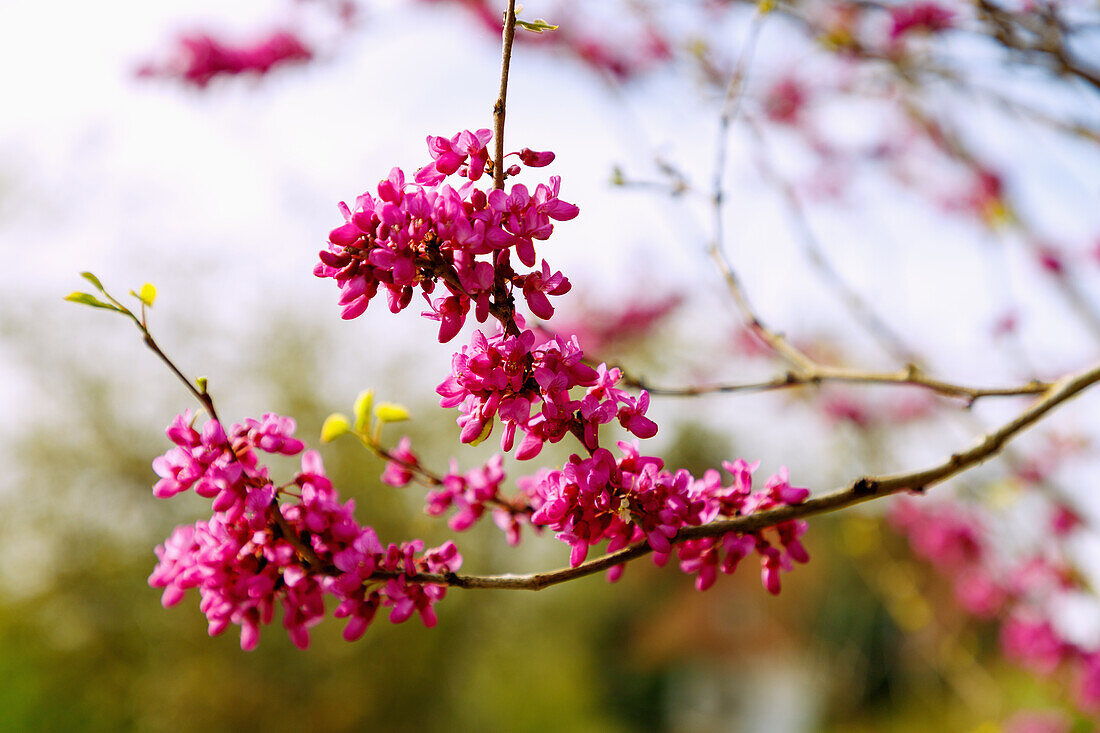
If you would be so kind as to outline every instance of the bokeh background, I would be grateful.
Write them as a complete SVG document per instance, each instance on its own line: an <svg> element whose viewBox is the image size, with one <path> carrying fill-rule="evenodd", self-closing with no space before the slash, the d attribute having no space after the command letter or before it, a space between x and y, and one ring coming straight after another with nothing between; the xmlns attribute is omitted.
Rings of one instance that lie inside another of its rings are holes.
<svg viewBox="0 0 1100 733"><path fill-rule="evenodd" d="M1093 725L1072 711L1065 679L1036 677L1002 660L993 627L964 614L936 570L915 559L874 506L814 520L806 540L813 562L785 576L782 596L766 595L753 566L699 594L688 576L637 562L615 586L598 576L537 593L451 591L435 630L378 622L357 644L343 642L335 621L316 628L311 650L298 652L275 625L254 653L241 653L234 633L210 639L193 597L166 611L147 582L157 542L204 513L198 497L153 500L150 461L168 446L161 430L190 400L123 321L61 301L90 269L117 293L151 280L160 290L151 327L184 370L207 376L222 414L235 420L268 411L292 415L313 446L325 415L348 407L361 388L410 407L414 419L389 436L409 434L430 464L473 466L490 452L457 445L457 427L433 397L451 359L430 321L376 307L355 322L339 321L335 289L310 274L318 250L340 218L336 209L399 165L410 171L425 161L424 136L489 125L500 50L473 15L452 3L369 3L351 31L311 4L16 2L0 5L0 300L3 474L0 483L0 730L281 730L854 731L997 730L1020 709L1062 711L1079 731ZM1057 133L958 90L929 84L920 98L1013 181L1014 204L1029 233L959 213L959 172L930 152L913 154L904 177L888 166L824 165L795 133L769 129L770 163L806 187L809 219L834 268L941 374L966 383L999 384L1054 377L1085 364L1098 347L1036 258L1036 237L1059 252L1091 308L1100 303L1100 268L1093 253L1100 230L1100 154L1094 141ZM508 119L509 148L554 149L563 194L583 212L539 252L575 282L559 309L562 329L675 298L680 304L645 333L604 333L597 355L665 384L771 376L776 365L749 344L705 248L712 233L708 203L723 90L701 72L700 52L623 81L553 48L519 45L514 57ZM699 472L736 456L761 461L763 476L786 464L795 484L825 491L869 471L910 469L945 456L1022 403L979 403L971 410L903 390L862 388L657 401L652 411L662 430L648 447L672 466ZM780 329L824 358L871 366L897 366L860 328L806 256L783 196L760 178L758 138L735 126L728 161L727 244L758 310ZM314 62L258 77L218 79L202 90L134 74L144 61L169 55L179 33L203 28L241 37L276 24L304 28L320 49ZM339 441L322 449L331 476L385 541L415 536L438 542L452 533L421 512L422 495L379 484L380 462ZM1097 516L1096 396L1086 395L1019 442L1025 458L1073 446L1051 471L1084 517ZM1100 96L1008 65L965 36L949 47L989 87L1069 119L1100 126ZM833 78L829 57L782 17L763 26L745 95L749 110L783 74ZM855 147L910 138L873 87L865 97L824 96L813 110L820 130ZM480 527L457 538L471 572L533 571L566 563L566 547L545 536L509 549L494 527ZM940 489L994 507L1006 533L1026 532L1035 508L1017 476L995 463ZM696 3L674 3L662 23L721 58L734 59L748 36L752 8L736 8L700 24ZM1100 638L1100 617L1089 597L1068 601L1063 616L1082 643ZM583 17L598 36L629 32L629 2ZM1097 537L1085 531L1071 546L1082 573L1096 572ZM671 167L689 186L675 196L661 189ZM1009 314L1016 320L1009 338L995 328ZM528 2L532 18L554 11Z"/></svg>

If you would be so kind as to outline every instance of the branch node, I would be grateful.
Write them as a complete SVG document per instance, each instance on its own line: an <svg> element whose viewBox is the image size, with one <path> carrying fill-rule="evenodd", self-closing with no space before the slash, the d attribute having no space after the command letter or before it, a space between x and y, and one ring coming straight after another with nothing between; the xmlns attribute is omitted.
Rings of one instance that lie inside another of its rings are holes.
<svg viewBox="0 0 1100 733"><path fill-rule="evenodd" d="M861 478L853 484L852 489L853 494L860 496L865 496L875 494L879 485L876 480L865 477Z"/></svg>

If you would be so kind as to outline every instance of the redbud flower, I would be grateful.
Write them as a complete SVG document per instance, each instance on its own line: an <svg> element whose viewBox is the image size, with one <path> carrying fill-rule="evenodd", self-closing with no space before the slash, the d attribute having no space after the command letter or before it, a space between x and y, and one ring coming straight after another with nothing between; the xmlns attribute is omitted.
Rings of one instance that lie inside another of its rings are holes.
<svg viewBox="0 0 1100 733"><path fill-rule="evenodd" d="M187 83L203 88L214 78L221 75L234 75L244 73L266 74L274 67L294 62L302 62L310 60L313 54L300 38L288 32L276 32L252 45L232 46L207 35L199 34L184 36L179 39L179 47L176 52L177 58L161 67L150 63L144 66L137 72L140 77L162 76L179 77Z"/></svg>
<svg viewBox="0 0 1100 733"><path fill-rule="evenodd" d="M349 641L362 635L381 606L392 606L391 619L402 620L417 611L429 627L436 622L432 605L444 596L444 588L407 579L421 572L454 572L463 560L452 542L418 556L424 544L417 540L384 550L373 529L359 525L354 516L354 501L341 502L315 451L302 453L301 469L292 482L298 487L297 503L278 503L276 487L267 479L267 469L259 464L254 450L285 454L300 453L304 445L293 436L294 420L271 414L233 426L228 436L217 422L209 419L200 433L191 428L189 412L174 419L167 432L177 446L154 462L160 475L158 495L170 495L194 485L200 495L213 496L211 519L177 529L156 551L158 563L149 579L151 586L163 588L162 604L177 604L189 588L197 588L201 596L200 609L208 618L210 635L222 633L231 623L241 627L241 647L248 651L258 644L261 626L271 624L277 604L283 608L283 624L292 642L303 649L310 643L308 630L325 616L324 597L332 594L338 601L335 616L349 619L344 635ZM394 453L413 456L406 442ZM376 571L388 574L376 579Z"/></svg>
<svg viewBox="0 0 1100 733"><path fill-rule="evenodd" d="M951 27L954 16L952 11L933 2L921 0L908 4L890 8L892 24L890 35L891 40L896 40L909 32L920 31L931 33L936 33Z"/></svg>

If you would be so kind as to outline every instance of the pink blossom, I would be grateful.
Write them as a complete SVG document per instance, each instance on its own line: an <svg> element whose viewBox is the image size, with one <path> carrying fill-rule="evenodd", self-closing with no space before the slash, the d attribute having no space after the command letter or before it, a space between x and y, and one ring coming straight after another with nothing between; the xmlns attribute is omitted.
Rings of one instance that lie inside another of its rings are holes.
<svg viewBox="0 0 1100 733"><path fill-rule="evenodd" d="M395 460L388 460L381 479L385 483L398 488L406 486L412 479L414 474L412 469L419 466L419 458L411 449L411 442L407 436L401 438L397 446L389 452Z"/></svg>
<svg viewBox="0 0 1100 733"><path fill-rule="evenodd" d="M774 122L786 125L797 125L800 120L809 95L805 86L796 77L784 77L769 88L765 95L763 102L766 116Z"/></svg>
<svg viewBox="0 0 1100 733"><path fill-rule="evenodd" d="M1056 669L1070 651L1070 647L1060 638L1049 622L1018 616L1012 616L1005 621L1001 628L1000 641L1002 650L1007 657L1031 668L1040 673L1051 673Z"/></svg>
<svg viewBox="0 0 1100 733"><path fill-rule="evenodd" d="M300 471L295 477L297 503L279 503L275 486L267 479L267 469L259 464L254 449L285 454L301 452L303 445L293 437L294 421L270 413L232 428L232 442L216 421L208 420L200 434L191 427L189 413L174 419L167 434L178 445L156 462L164 496L192 486L204 497L212 494L199 488L203 481L216 487L210 520L179 528L155 551L159 561L148 582L163 589L162 604L177 604L189 588L200 590L200 609L208 619L210 635L221 634L231 623L240 627L242 649L251 650L259 641L261 627L272 622L277 605L283 608L283 624L292 642L303 649L309 644L309 630L325 616L324 596L331 595L337 599L336 617L349 619L344 634L349 641L363 635L379 607L391 607L391 619L402 620L416 610L428 626L435 624L433 605L445 595L444 587L410 579L423 572L455 572L463 560L452 542L418 556L424 544L417 540L384 550L373 529L359 525L354 516L354 501L341 502L315 451L303 452ZM368 586L383 572L384 587Z"/></svg>
<svg viewBox="0 0 1100 733"><path fill-rule="evenodd" d="M517 430L524 432L516 457L527 460L537 454L545 442L556 443L573 430L583 431L585 445L594 450L598 445L598 427L616 419L638 437L651 437L658 427L645 416L650 401L646 392L636 398L613 386L622 378L618 369L608 370L605 365L594 370L583 362L583 354L575 338L567 342L559 337L537 346L534 332L527 330L514 337L501 332L491 336L476 331L470 344L453 357L451 376L436 388L443 407L459 407L462 442L475 442L484 436L498 416L504 424L501 445L503 451L512 450ZM570 390L579 386L590 388L582 400L570 396Z"/></svg>
<svg viewBox="0 0 1100 733"><path fill-rule="evenodd" d="M663 564L673 552L673 543L682 527L702 525L718 516L735 517L806 500L807 491L790 487L785 469L768 481L764 491L754 495L746 484L749 470L745 461L727 464L734 470L734 485L724 488L716 471L710 471L700 480L685 471L667 472L659 458L641 456L633 444L619 443L623 456L616 460L608 450L598 447L588 459L573 455L561 471L542 471L521 484L536 507L531 523L547 527L571 547L570 564L575 567L585 560L590 546L606 541L609 553L644 539L653 550L655 563ZM762 557L762 579L769 592L779 592L779 571L791 568L791 562L806 562L809 558L799 539L806 529L806 522L789 520L774 527L775 540L766 539L763 532L744 534L730 532L720 538L691 539L677 546L682 571L697 574L696 585L701 591L713 585L719 571L732 574L741 560L754 550Z"/></svg>
<svg viewBox="0 0 1100 733"><path fill-rule="evenodd" d="M523 278L523 294L532 312L540 318L549 319L554 315L554 309L546 295L563 295L571 290L571 284L560 271L551 275L548 263L543 259L541 272L534 272Z"/></svg>
<svg viewBox="0 0 1100 733"><path fill-rule="evenodd" d="M1051 519L1051 528L1056 536L1063 537L1071 533L1084 524L1081 516L1072 509L1064 504L1059 503L1055 506L1053 515Z"/></svg>
<svg viewBox="0 0 1100 733"><path fill-rule="evenodd" d="M249 73L264 75L277 66L308 61L314 55L301 39L290 32L274 32L262 40L250 45L232 46L203 33L180 37L176 58L163 66L148 63L137 72L140 77L166 76L180 78L187 83L199 87L204 87L216 76Z"/></svg>
<svg viewBox="0 0 1100 733"><path fill-rule="evenodd" d="M896 40L909 33L919 31L930 33L936 33L951 27L955 15L952 11L936 3L925 0L919 0L911 3L890 8L890 12L892 24L890 35L891 40Z"/></svg>
<svg viewBox="0 0 1100 733"><path fill-rule="evenodd" d="M575 218L578 208L559 199L560 180L551 176L549 184L537 184L533 193L521 183L507 191L474 187L488 165L489 130L462 131L452 138L429 136L428 143L433 162L419 170L412 182L407 181L403 171L396 167L375 189L358 197L354 207L340 204L345 223L329 232L329 248L320 252L315 275L336 280L341 292L342 318L351 319L360 316L379 292L385 292L390 310L396 314L408 306L418 288L430 306L424 315L440 322L439 340L445 343L457 335L472 307L479 323L485 321L493 306L511 309L507 293L513 285L521 286L532 308L544 315L553 312L546 295L563 295L570 287L561 272L552 275L548 265L527 275L516 273L511 266L511 252L525 265L533 268L536 258L534 241L547 239L554 230L553 222ZM523 156L542 166L549 162L549 152ZM466 180L455 188L447 180L452 175ZM433 297L438 286L446 291Z"/></svg>

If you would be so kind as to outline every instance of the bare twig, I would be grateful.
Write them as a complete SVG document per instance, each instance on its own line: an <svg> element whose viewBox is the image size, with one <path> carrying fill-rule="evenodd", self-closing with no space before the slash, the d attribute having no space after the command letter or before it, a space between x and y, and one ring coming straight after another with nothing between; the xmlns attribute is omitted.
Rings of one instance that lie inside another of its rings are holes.
<svg viewBox="0 0 1100 733"><path fill-rule="evenodd" d="M792 184L778 173L767 157L767 145L762 129L751 115L745 115L747 126L757 143L754 147L754 158L762 177L779 191L787 208L793 227L806 259L835 294L852 317L871 335L884 351L901 363L912 363L918 361L913 352L859 292L852 288L837 271L827 257L810 224L807 213Z"/></svg>
<svg viewBox="0 0 1100 733"><path fill-rule="evenodd" d="M508 82L511 56L516 24L515 0L509 0L504 20L503 31L501 75L499 95L493 110L495 145L494 168L494 188L503 190L505 172L503 163L504 155L504 133Z"/></svg>
<svg viewBox="0 0 1100 733"><path fill-rule="evenodd" d="M931 139L941 141L944 152L962 164L976 171L984 169L981 162L952 130L934 119L911 100L903 105L904 110L914 122L926 130ZM1096 343L1100 343L1100 313L1084 293L1081 286L1071 273L1062 272L1050 275L1064 301ZM1020 209L1010 205L1017 228L1024 234L1020 239L1037 261L1043 253L1041 246L1025 223L1020 220Z"/></svg>
<svg viewBox="0 0 1100 733"><path fill-rule="evenodd" d="M1032 381L1021 385L1001 387L977 387L950 382L929 377L915 364L911 363L908 367L895 371L867 371L816 364L810 370L801 372L791 371L770 379L751 382L721 383L680 387L667 387L651 384L638 377L624 376L624 381L628 386L649 391L653 395L686 397L717 393L755 392L770 391L832 382L908 386L925 389L943 396L965 400L969 405L981 398L999 396L1024 396L1042 394L1050 387L1050 382Z"/></svg>
<svg viewBox="0 0 1100 733"><path fill-rule="evenodd" d="M719 134L717 140L715 169L712 190L712 200L714 224L714 237L708 248L726 282L729 291L748 328L797 368L805 370L814 367L814 362L779 333L767 327L754 310L737 273L725 250L724 204L725 174L729 132L740 108L744 84L765 15L759 11L752 19L747 38L728 84L719 120Z"/></svg>
<svg viewBox="0 0 1100 733"><path fill-rule="evenodd" d="M1100 92L1100 71L1084 66L1070 51L1066 40L1065 27L1052 9L1047 14L1025 13L1014 13L998 6L989 0L977 0L976 5L980 18L988 22L991 29L989 35L1010 51L1015 51L1027 57L1038 57L1046 59L1052 66L1055 73L1074 76Z"/></svg>

